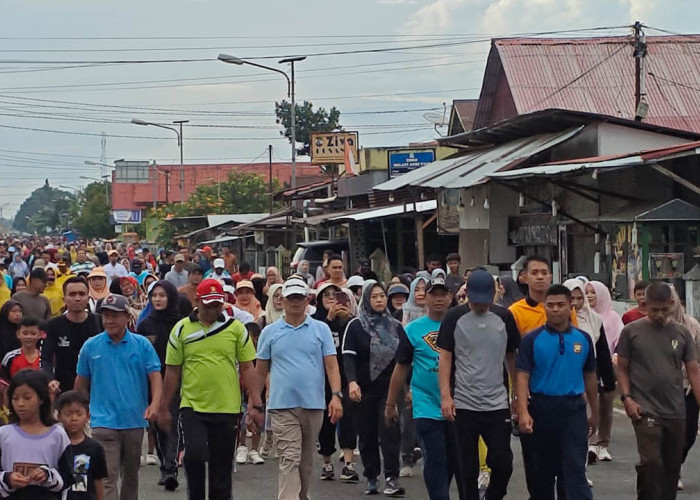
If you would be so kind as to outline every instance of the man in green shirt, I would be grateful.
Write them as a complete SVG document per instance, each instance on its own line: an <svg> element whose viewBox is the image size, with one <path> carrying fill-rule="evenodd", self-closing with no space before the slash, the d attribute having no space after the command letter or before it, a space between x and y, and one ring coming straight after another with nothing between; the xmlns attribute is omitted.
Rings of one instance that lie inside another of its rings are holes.
<svg viewBox="0 0 700 500"><path fill-rule="evenodd" d="M168 407L177 387L181 384L181 400L180 411L185 447L184 463L188 486L188 497L194 499L205 498L206 469L205 462L209 462L209 499L231 499L232 491L232 465L235 452L236 428L242 412L240 384L236 363L240 366L241 377L248 388L248 382L252 380L254 371L253 362L256 356L255 348L243 324L224 313L225 296L222 285L218 280L206 279L197 286L196 301L197 308L173 327L167 347L163 409L160 421L164 426L169 424ZM251 391L250 402L251 407L261 407L260 396Z"/></svg>

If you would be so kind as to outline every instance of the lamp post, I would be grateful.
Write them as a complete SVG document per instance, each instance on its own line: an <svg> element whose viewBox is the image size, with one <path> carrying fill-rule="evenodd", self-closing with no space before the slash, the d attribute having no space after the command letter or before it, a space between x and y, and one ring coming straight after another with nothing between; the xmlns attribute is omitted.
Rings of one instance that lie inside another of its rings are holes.
<svg viewBox="0 0 700 500"><path fill-rule="evenodd" d="M109 185L107 180L110 176L108 174L104 174L100 176L104 179L105 185L105 190L106 202L108 206L110 203L109 189ZM97 166L109 168L113 168L115 166L100 162L89 161L85 160L84 164L93 166ZM95 180L91 178L80 176L83 178Z"/></svg>
<svg viewBox="0 0 700 500"><path fill-rule="evenodd" d="M263 65L226 54L219 54L218 59L223 62L232 64L241 65L245 64L275 72L283 75L287 81L288 90L287 94L291 101L290 117L291 133L291 144L292 148L291 155L291 164L292 168L291 177L291 187L295 188L297 183L296 174L296 113L295 90L295 68L294 63L306 60L305 56L292 57L283 59L279 61L280 64L291 63L291 78L285 71L272 67Z"/></svg>
<svg viewBox="0 0 700 500"><path fill-rule="evenodd" d="M147 126L149 125L170 130L174 132L177 135L178 145L180 152L180 177L181 203L184 203L185 190L184 169L183 144L183 124L189 122L189 120L179 120L173 121L173 124L179 125L179 130L176 128L160 124L137 119L132 119L131 122L133 124Z"/></svg>

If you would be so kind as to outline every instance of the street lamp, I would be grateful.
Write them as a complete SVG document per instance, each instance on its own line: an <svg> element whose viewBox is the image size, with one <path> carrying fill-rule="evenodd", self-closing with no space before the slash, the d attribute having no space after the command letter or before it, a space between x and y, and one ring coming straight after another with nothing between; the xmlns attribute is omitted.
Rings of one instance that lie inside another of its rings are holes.
<svg viewBox="0 0 700 500"><path fill-rule="evenodd" d="M106 202L108 206L110 204L109 189L109 185L107 179L110 176L106 174L102 174L101 176L104 180L105 184L105 192ZM105 163L99 162L90 161L86 160L84 164L92 166L98 166L108 168L115 168L114 165L110 165ZM86 177L81 177L82 178L88 178ZM101 172L103 171L101 167ZM96 180L95 178L91 180Z"/></svg>
<svg viewBox="0 0 700 500"><path fill-rule="evenodd" d="M295 68L294 63L306 60L305 56L292 57L283 59L279 61L280 64L291 63L291 77L285 72L279 69L263 65L226 54L219 54L218 59L223 62L232 64L241 65L245 64L282 74L287 81L288 89L288 96L291 101L291 111L290 115L291 133L291 143L292 147L291 158L292 169L291 178L291 187L295 188L297 183L296 174L296 114L295 91Z"/></svg>
<svg viewBox="0 0 700 500"><path fill-rule="evenodd" d="M185 202L184 193L185 189L184 172L183 149L183 124L189 122L189 120L180 120L174 121L171 123L179 125L179 129L160 124L137 119L132 119L131 122L133 124L147 126L149 125L174 131L177 136L178 144L180 151L180 179L181 203Z"/></svg>

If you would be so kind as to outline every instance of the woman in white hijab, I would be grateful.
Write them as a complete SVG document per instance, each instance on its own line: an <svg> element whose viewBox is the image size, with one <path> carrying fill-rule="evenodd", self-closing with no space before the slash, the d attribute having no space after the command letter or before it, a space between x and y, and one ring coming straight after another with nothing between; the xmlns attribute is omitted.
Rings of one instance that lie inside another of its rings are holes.
<svg viewBox="0 0 700 500"><path fill-rule="evenodd" d="M599 400L605 398L606 394L615 390L615 375L612 360L603 326L603 318L595 312L588 302L585 292L585 283L577 278L568 280L563 283L572 293L571 303L576 312L578 324L578 328L588 334L591 338L594 346L599 384ZM589 464L597 461L600 455L601 447L597 446L598 436L590 436L588 458ZM602 415L599 409L599 423ZM605 453L607 453L607 447L605 447Z"/></svg>

